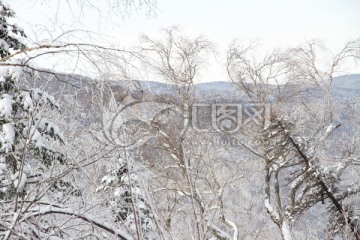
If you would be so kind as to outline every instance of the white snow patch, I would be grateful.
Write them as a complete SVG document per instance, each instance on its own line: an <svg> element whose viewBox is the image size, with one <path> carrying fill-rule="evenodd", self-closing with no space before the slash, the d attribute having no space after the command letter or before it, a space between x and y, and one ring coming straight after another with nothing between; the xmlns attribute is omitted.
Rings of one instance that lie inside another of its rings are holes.
<svg viewBox="0 0 360 240"><path fill-rule="evenodd" d="M11 95L7 94L3 94L3 98L0 101L0 114L6 117L10 117L12 113L12 106L13 100Z"/></svg>
<svg viewBox="0 0 360 240"><path fill-rule="evenodd" d="M27 181L27 177L25 173L22 173L20 178L19 176L19 172L16 172L14 176L16 176L17 177L14 182L14 185L15 187L21 189L19 190L23 189Z"/></svg>
<svg viewBox="0 0 360 240"><path fill-rule="evenodd" d="M0 141L2 142L3 146L2 148L6 150L6 152L7 152L12 149L12 145L14 144L15 132L14 128L13 127L10 123L5 123L7 124L3 124L2 129L2 133L0 137Z"/></svg>

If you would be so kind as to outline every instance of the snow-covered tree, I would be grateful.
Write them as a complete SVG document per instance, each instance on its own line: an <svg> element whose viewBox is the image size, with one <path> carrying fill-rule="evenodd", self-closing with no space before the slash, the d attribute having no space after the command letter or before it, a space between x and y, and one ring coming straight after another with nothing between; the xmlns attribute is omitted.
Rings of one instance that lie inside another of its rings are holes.
<svg viewBox="0 0 360 240"><path fill-rule="evenodd" d="M337 116L332 97L332 85L334 76L340 69L341 63L349 59L356 59L356 52L359 47L359 39L347 43L339 53L335 54L327 52L319 42L311 41L302 46L284 51L277 50L261 59L253 58L255 46L251 45L244 47L237 43L232 44L228 52L228 73L230 78L251 101L258 104L264 104L271 101L272 108L270 125L261 122L256 130L252 129L252 134L261 144L253 148L248 148L254 155L264 160L265 174L264 178L265 208L270 217L278 226L283 239L292 239L295 234L296 220L316 204L323 202L334 209L338 217L332 219L332 226L336 225L334 219L345 220L340 222L347 222L353 236L359 238L359 233L355 222L350 218L343 219L349 208L342 204L343 200L351 196L359 191L358 183L354 182L350 183L344 180L344 174L349 168L353 158L347 156L341 159L335 157L337 153L330 149L335 147L345 151L351 147L346 145L338 146L327 142L330 135L336 135L341 123L336 123ZM316 89L324 99L318 101L316 106L309 106L301 92L308 91L310 86ZM295 123L283 116L289 116L295 113L299 113L299 121ZM289 110L289 100L293 105L293 109ZM306 112L299 110L305 108ZM311 116L308 111L313 111ZM304 102L299 103L299 99Z"/></svg>
<svg viewBox="0 0 360 240"><path fill-rule="evenodd" d="M117 162L116 167L108 171L106 175L102 178L101 185L96 191L111 191L111 195L109 205L113 212L115 222L123 222L131 231L135 235L144 239L156 239L155 224L151 208L146 195L139 179L139 175L131 162L127 162L130 161L120 157Z"/></svg>
<svg viewBox="0 0 360 240"><path fill-rule="evenodd" d="M0 0L0 55L1 59L0 74L0 207L1 211L0 218L0 235L7 239L15 237L32 238L38 236L47 231L46 223L38 225L39 221L33 218L25 221L21 220L22 214L26 214L27 210L39 202L43 202L46 189L55 189L59 182L57 178L52 178L48 171L50 167L54 167L57 163L66 164L66 156L51 146L55 142L63 143L63 138L58 127L46 118L46 110L59 108L54 98L38 88L28 87L27 80L31 78L36 78L37 74L29 64L27 60L10 56L18 50L22 50L26 46L22 43L22 39L26 35L16 24L10 24L8 18L14 17L14 12L4 3Z"/></svg>
<svg viewBox="0 0 360 240"><path fill-rule="evenodd" d="M0 216L2 223L0 230L7 238L12 235L18 234L29 237L33 236L33 231L31 228L36 226L37 221L27 221L26 223L16 224L24 211L24 207L30 207L35 204L43 198L43 194L39 184L43 182L47 183L50 188L57 186L57 179L52 179L48 172L49 167L53 166L59 163L62 164L66 163L66 156L52 147L53 142L63 143L63 138L58 127L44 116L44 109L49 108L58 109L58 106L54 98L42 90L35 88L26 88L26 78L36 75L28 68L23 66L25 60L21 59L11 59L7 62L11 66L2 66L0 70L0 181L0 198L1 212L6 214ZM38 231L41 232L43 228L39 226Z"/></svg>
<svg viewBox="0 0 360 240"><path fill-rule="evenodd" d="M1 160L0 177L1 181L0 186L1 191L0 198L3 199L7 198L12 199L16 193L22 195L26 194L26 188L27 180L31 178L34 173L31 166L36 166L37 171L43 172L45 168L55 163L55 161L65 162L65 156L57 152L50 148L49 140L57 140L63 142L62 136L58 127L43 116L43 107L58 108L54 98L42 90L34 88L28 88L25 83L27 78L36 77L35 72L25 66L27 60L14 58L7 60L3 58L8 56L11 52L25 47L21 40L17 35L25 36L24 32L15 25L7 23L7 17L14 17L14 12L4 3L0 1L0 27L1 59L5 66L1 66L0 73L0 120L1 124L0 145Z"/></svg>
<svg viewBox="0 0 360 240"><path fill-rule="evenodd" d="M38 84L29 84L28 80L33 79L32 83L36 82L40 72L47 72L59 79L54 72L45 70L37 70L37 66L32 64L30 60L39 56L45 56L49 52L38 49L65 48L69 46L86 46L93 49L96 56L99 49L108 50L91 44L72 44L56 43L44 45L40 44L26 48L21 39L26 36L22 30L14 24L9 23L9 18L14 16L14 12L1 0L0 2L0 121L0 238L9 239L40 239L74 237L85 235L97 236L98 232L93 227L95 226L122 239L133 239L129 235L106 221L99 221L93 216L87 213L88 209L81 209L84 205L80 196L81 192L76 189L78 178L70 181L68 177L74 168L78 169L82 167L79 163L74 167L74 156L70 156L70 163L64 149L71 149L63 146L64 141L59 129L50 119L56 119L52 115L59 112L59 107L54 98L41 89L47 88L44 84L38 88L29 87ZM73 221L77 227L68 227L65 223ZM144 224L149 228L150 220L145 220ZM30 57L26 59L20 58L25 55ZM89 223L79 225L80 221ZM128 216L128 222L132 218ZM62 50L56 52L61 54Z"/></svg>
<svg viewBox="0 0 360 240"><path fill-rule="evenodd" d="M57 104L52 96L39 89L23 89L21 83L25 81L26 74L31 74L25 67L21 67L23 60L11 61L14 66L6 67L2 67L1 72L0 94L1 94L0 106L1 132L0 138L1 154L1 182L0 186L2 190L0 198L11 198L17 193L26 194L26 187L27 179L34 177L35 172L42 172L48 167L58 161L63 164L66 160L64 155L51 149L48 141L55 140L63 141L62 136L57 126L42 116L42 107L47 106L53 108L58 108ZM37 166L35 168L30 166Z"/></svg>
<svg viewBox="0 0 360 240"><path fill-rule="evenodd" d="M25 37L25 34L23 30L15 24L10 24L8 20L8 18L14 17L15 14L13 10L9 8L7 4L2 1L0 1L0 57L3 58L9 55L11 50L18 50L24 48L25 48L25 46L19 38L24 37Z"/></svg>
<svg viewBox="0 0 360 240"><path fill-rule="evenodd" d="M353 195L359 191L359 187L357 183L347 185L342 182L342 174L349 165L350 161L341 162L328 166L324 166L320 160L315 148L315 143L298 134L292 132L292 123L287 120L279 119L271 124L264 132L265 146L266 150L265 157L266 161L265 194L265 207L272 220L278 225L282 233L283 239L292 239L292 233L291 229L294 224L296 219L308 209L321 202L325 203L325 199L340 214L345 214L345 209L341 202L346 197ZM353 233L358 237L358 231L352 222ZM331 134L327 132L323 134Z"/></svg>

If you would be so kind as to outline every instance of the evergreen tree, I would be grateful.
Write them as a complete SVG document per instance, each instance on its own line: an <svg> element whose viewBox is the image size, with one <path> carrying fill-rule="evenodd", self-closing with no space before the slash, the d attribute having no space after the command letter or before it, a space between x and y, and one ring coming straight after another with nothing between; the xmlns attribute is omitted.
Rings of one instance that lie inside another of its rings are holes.
<svg viewBox="0 0 360 240"><path fill-rule="evenodd" d="M49 148L48 141L53 139L62 141L61 135L57 126L50 122L41 115L42 107L46 105L52 108L59 108L53 98L45 92L38 89L24 88L26 79L34 76L34 72L27 67L28 62L23 59L3 59L13 51L26 47L18 37L25 36L24 32L14 25L8 23L7 18L14 16L14 13L7 5L0 1L0 53L2 60L6 64L0 68L0 177L0 199L9 198L11 199L18 190L25 195L25 187L27 180L31 175L32 170L30 166L37 166L42 170L54 163L54 160L58 160L63 163L65 159L64 155L56 152Z"/></svg>
<svg viewBox="0 0 360 240"><path fill-rule="evenodd" d="M14 11L9 8L6 3L4 3L0 0L0 57L3 58L9 55L10 55L10 50L18 50L24 48L25 48L25 46L18 37L26 37L24 31L15 24L11 24L8 22L8 18L14 17L15 14Z"/></svg>
<svg viewBox="0 0 360 240"><path fill-rule="evenodd" d="M62 137L57 126L43 117L40 111L44 105L50 106L52 108L59 108L53 98L45 92L38 89L20 89L20 82L25 80L25 75L29 73L25 67L17 66L2 67L1 71L0 80L0 144L0 199L7 198L11 198L15 193L17 188L23 192L25 188L27 178L31 176L32 172L31 166L37 166L38 170L43 171L57 160L62 164L66 160L64 155L53 150L49 147L49 143L52 139L62 141ZM16 65L23 65L21 61L11 61Z"/></svg>
<svg viewBox="0 0 360 240"><path fill-rule="evenodd" d="M128 164L126 160L119 158L117 163L117 167L107 172L106 176L102 177L102 183L97 191L105 191L110 190L112 195L110 202L114 215L114 221L124 222L134 235L136 235L137 229L137 224L141 227L140 231L145 239L156 239L154 229L154 222L153 215L151 212L150 206L142 188L140 187L139 176L133 167Z"/></svg>
<svg viewBox="0 0 360 240"><path fill-rule="evenodd" d="M53 97L40 89L27 87L26 81L32 77L36 77L36 73L28 67L30 63L25 59L7 58L12 52L26 47L20 40L26 35L14 24L9 24L7 19L14 16L14 12L0 0L0 53L2 65L0 69L0 212L5 214L0 214L0 232L5 232L5 237L17 232L32 239L33 226L31 222L16 224L19 214L25 202L35 203L43 197L36 194L30 186L34 186L47 177L46 169L57 162L65 163L66 159L65 155L50 148L53 141L63 142L62 136L57 126L45 118L46 108L59 109ZM42 232L42 226L37 231Z"/></svg>

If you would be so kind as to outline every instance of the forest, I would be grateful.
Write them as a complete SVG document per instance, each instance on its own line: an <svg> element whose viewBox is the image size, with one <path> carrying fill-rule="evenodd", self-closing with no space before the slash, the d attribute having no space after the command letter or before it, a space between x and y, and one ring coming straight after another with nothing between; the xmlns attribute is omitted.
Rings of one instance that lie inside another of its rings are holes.
<svg viewBox="0 0 360 240"><path fill-rule="evenodd" d="M223 240L252 239L360 239L360 173L360 129L359 72L345 72L346 65L350 62L357 64L360 57L360 38L347 41L338 52L333 52L321 40L309 40L297 46L277 48L264 54L256 41L234 40L228 46L223 58L224 81L201 82L203 72L208 70L209 59L220 56L217 45L203 35L187 35L179 25L162 28L154 35L142 34L133 45L124 47L95 41L99 36L77 29L68 30L44 40L31 38L18 22L16 13L11 7L11 1L0 1L0 239L125 239L218 239ZM112 14L127 16L144 13L150 15L157 11L157 3L150 0L106 0ZM97 8L96 1L77 1L64 1L71 11ZM55 61L53 70L43 63ZM75 69L66 72L70 62Z"/></svg>

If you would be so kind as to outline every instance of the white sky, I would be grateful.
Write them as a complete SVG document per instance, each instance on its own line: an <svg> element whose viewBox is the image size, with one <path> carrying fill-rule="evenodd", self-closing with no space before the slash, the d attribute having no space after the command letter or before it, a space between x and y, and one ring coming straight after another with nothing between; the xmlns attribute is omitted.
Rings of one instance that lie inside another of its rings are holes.
<svg viewBox="0 0 360 240"><path fill-rule="evenodd" d="M187 33L191 35L203 35L218 45L219 58L212 60L211 65L202 76L203 81L222 81L227 79L224 69L224 54L229 43L236 38L246 40L254 39L259 40L266 50L270 50L275 47L295 46L307 40L314 39L324 40L327 46L334 51L338 49L347 41L360 37L360 0L242 0L183 0L179 1L167 0L157 0L158 9L155 17L147 18L143 12L135 13L123 21L121 17L113 16L110 20L105 10L102 17L98 16L94 10L86 11L81 14L76 13L77 7L72 8L73 12L60 0L60 7L49 3L58 3L58 0L7 0L21 20L20 25L27 31L29 36L34 38L34 32L41 39L43 35L39 33L37 24L44 25L51 29L55 23L65 29L78 28L85 29L105 34L115 42L119 42L123 44L131 44L141 32L156 36L160 28L178 24ZM359 66L349 66L348 72L360 72ZM99 0L97 4L100 8L104 1ZM58 19L54 23L56 12ZM76 19L82 19L80 24Z"/></svg>

